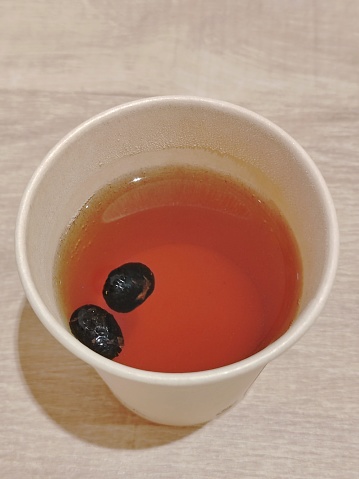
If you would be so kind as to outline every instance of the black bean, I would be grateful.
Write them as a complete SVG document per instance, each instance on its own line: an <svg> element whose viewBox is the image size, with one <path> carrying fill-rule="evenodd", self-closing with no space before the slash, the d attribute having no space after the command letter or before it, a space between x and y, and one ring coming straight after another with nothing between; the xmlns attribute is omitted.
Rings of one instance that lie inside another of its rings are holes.
<svg viewBox="0 0 359 479"><path fill-rule="evenodd" d="M89 304L76 309L71 316L69 324L73 335L82 343L94 351L109 359L113 359L121 353L124 343L122 332L118 324L112 315L103 309L95 305Z"/></svg>
<svg viewBox="0 0 359 479"><path fill-rule="evenodd" d="M151 270L145 265L141 263L126 263L112 271L108 276L103 289L103 296L108 306L115 311L120 312L130 312L144 302L153 292L155 283L154 276Z"/></svg>

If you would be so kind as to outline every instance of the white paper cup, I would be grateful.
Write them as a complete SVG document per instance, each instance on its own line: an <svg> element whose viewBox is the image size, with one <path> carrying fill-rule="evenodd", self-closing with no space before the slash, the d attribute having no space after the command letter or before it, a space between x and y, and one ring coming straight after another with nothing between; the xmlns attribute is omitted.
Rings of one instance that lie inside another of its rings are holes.
<svg viewBox="0 0 359 479"><path fill-rule="evenodd" d="M266 364L287 350L307 331L321 311L330 291L335 275L338 256L338 230L336 216L331 197L321 175L313 162L305 152L289 135L269 121L247 110L228 103L201 98L173 96L150 98L122 105L100 114L77 127L53 148L38 168L25 191L19 211L16 233L16 248L18 267L27 298L42 323L63 346L94 368L119 400L132 411L154 422L171 425L192 425L209 421L242 398ZM93 193L113 179L142 167L187 164L206 167L231 174L275 202L294 231L301 252L303 264L303 291L300 308L297 317L287 332L263 350L244 360L218 369L189 373L163 373L140 370L122 365L100 356L83 345L70 333L66 320L61 316L53 286L54 259L61 234L79 209Z"/></svg>

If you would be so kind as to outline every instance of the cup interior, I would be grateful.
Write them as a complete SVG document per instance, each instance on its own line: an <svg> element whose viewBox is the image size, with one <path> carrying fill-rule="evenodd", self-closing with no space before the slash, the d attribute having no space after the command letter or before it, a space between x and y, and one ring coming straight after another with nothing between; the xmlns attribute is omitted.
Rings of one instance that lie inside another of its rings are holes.
<svg viewBox="0 0 359 479"><path fill-rule="evenodd" d="M281 129L259 116L242 108L218 101L187 97L159 97L126 104L105 112L79 126L56 145L40 165L25 192L19 213L16 236L17 257L20 273L28 299L42 322L58 340L74 353L94 366L120 374L131 369L103 358L89 350L72 337L60 312L53 285L53 272L55 257L61 235L85 202L101 187L119 177L145 168L169 165L189 165L203 167L231 175L257 191L264 198L275 203L291 227L298 242L303 264L303 292L298 316L288 331L281 338L246 362L264 363L290 346L307 330L323 306L334 278L338 251L338 234L333 204L323 179L312 161L300 146Z"/></svg>

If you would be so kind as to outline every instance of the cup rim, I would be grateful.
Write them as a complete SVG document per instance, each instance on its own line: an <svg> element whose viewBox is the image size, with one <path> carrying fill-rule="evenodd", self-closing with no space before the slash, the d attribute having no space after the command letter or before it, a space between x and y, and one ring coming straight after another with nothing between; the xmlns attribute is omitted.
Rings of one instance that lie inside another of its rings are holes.
<svg viewBox="0 0 359 479"><path fill-rule="evenodd" d="M181 95L168 95L145 98L124 103L104 111L81 123L67 134L49 151L35 171L23 194L18 213L15 232L15 248L17 265L21 281L27 298L35 313L46 328L62 345L76 356L96 369L112 375L139 382L167 385L182 385L201 384L220 381L261 368L283 353L298 341L310 327L322 310L328 297L334 281L338 263L339 249L339 233L336 213L333 201L328 188L317 166L302 147L284 130L266 118L246 108L225 101L197 96ZM71 333L61 326L45 305L37 291L32 278L26 254L26 230L28 216L33 197L46 172L56 160L58 153L70 142L75 141L77 137L109 118L121 114L124 110L150 107L154 104L166 105L178 103L198 106L203 105L226 112L239 115L267 129L286 143L305 164L325 204L328 224L328 259L315 298L298 316L296 320L282 336L262 350L249 357L238 362L214 369L202 371L178 373L167 373L142 370L123 365L105 358L91 350L78 341Z"/></svg>

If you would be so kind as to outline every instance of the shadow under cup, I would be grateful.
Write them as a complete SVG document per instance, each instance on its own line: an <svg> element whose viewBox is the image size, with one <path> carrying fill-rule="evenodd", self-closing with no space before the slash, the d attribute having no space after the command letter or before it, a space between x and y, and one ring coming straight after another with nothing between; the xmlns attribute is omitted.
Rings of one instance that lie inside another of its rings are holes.
<svg viewBox="0 0 359 479"><path fill-rule="evenodd" d="M299 145L282 130L258 115L228 103L192 97L157 97L125 104L105 112L82 124L59 142L43 161L30 182L21 203L16 232L16 247L19 272L29 301L42 323L66 348L96 369L118 399L131 410L152 421L172 425L194 425L210 420L241 398L267 363L292 346L308 329L320 312L329 294L335 275L338 253L338 232L335 211L327 188L315 165ZM73 337L60 313L53 285L53 268L60 237L80 208L99 188L121 176L146 167L188 165L202 167L229 174L256 190L261 196L275 202L294 232L301 253L303 265L303 290L299 312L295 321L283 336L260 352L240 362L214 370L191 373L159 373L134 369L106 359L90 350Z"/></svg>

